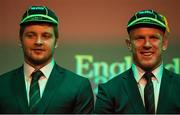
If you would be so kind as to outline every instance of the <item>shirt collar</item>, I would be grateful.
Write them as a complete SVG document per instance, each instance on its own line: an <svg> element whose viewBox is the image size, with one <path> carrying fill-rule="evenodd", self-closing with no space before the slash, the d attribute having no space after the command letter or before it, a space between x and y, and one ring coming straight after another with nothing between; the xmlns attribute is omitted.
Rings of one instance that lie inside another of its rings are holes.
<svg viewBox="0 0 180 115"><path fill-rule="evenodd" d="M51 62L46 65L40 69L41 71L47 79L48 79L53 68L55 64L54 58L53 60L52 58ZM29 80L30 77L33 71L35 71L35 68L34 68L30 65L24 61L24 71L25 79L28 80Z"/></svg>
<svg viewBox="0 0 180 115"><path fill-rule="evenodd" d="M132 66L132 70L136 81L139 82L139 81L142 77L144 75L145 71L133 63ZM161 65L152 71L153 75L154 75L158 82L161 82L163 71L163 62Z"/></svg>

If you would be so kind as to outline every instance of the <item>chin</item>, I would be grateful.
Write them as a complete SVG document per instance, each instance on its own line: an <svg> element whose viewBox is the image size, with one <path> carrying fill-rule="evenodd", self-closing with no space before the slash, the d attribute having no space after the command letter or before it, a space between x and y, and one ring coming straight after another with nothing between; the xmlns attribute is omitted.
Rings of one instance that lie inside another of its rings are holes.
<svg viewBox="0 0 180 115"><path fill-rule="evenodd" d="M153 70L156 66L156 64L152 63L145 63L141 65L144 70L149 71Z"/></svg>
<svg viewBox="0 0 180 115"><path fill-rule="evenodd" d="M149 66L148 65L144 66L143 70L148 71L149 71L153 70L153 66Z"/></svg>
<svg viewBox="0 0 180 115"><path fill-rule="evenodd" d="M48 58L32 58L28 60L30 61L29 62L33 64L34 65L43 65L49 62L50 59Z"/></svg>

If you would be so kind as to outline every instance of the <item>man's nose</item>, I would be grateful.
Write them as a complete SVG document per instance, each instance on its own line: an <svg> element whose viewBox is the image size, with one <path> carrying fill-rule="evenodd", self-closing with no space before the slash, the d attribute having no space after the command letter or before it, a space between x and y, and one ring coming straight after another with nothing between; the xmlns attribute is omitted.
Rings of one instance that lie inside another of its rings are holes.
<svg viewBox="0 0 180 115"><path fill-rule="evenodd" d="M40 45L44 44L43 43L43 41L41 37L42 36L38 36L36 40L35 44Z"/></svg>
<svg viewBox="0 0 180 115"><path fill-rule="evenodd" d="M152 45L149 38L146 38L144 42L145 42L144 45L145 48L151 48L152 46Z"/></svg>

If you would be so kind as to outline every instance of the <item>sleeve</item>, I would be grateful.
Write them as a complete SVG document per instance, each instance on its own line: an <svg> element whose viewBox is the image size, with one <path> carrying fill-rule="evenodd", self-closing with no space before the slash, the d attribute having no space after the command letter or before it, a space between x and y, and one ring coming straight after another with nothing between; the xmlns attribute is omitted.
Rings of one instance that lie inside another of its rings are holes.
<svg viewBox="0 0 180 115"><path fill-rule="evenodd" d="M98 91L95 107L95 113L99 113L97 114L101 113L99 114L106 113L114 113L114 110L113 101L110 96L109 94L111 93L108 91L107 90L107 86L106 88L104 84L101 84L100 86L99 84Z"/></svg>
<svg viewBox="0 0 180 115"><path fill-rule="evenodd" d="M73 114L74 113L84 113L82 114L89 113L93 113L94 107L94 97L90 82L88 81L90 80L86 79L82 81L81 84L81 88L80 86L78 94L77 96L75 105L74 110Z"/></svg>

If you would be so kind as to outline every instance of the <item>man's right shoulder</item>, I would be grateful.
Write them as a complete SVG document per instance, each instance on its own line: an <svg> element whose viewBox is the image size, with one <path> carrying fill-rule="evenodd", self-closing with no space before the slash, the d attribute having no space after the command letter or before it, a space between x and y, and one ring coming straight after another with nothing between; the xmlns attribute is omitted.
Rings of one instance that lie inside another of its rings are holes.
<svg viewBox="0 0 180 115"><path fill-rule="evenodd" d="M22 70L23 67L21 65L21 67L14 69L11 70L0 75L0 80L10 77L11 77L18 73Z"/></svg>
<svg viewBox="0 0 180 115"><path fill-rule="evenodd" d="M117 75L108 81L108 82L100 84L102 86L106 87L110 87L115 86L113 87L117 86L117 87L123 83L121 82L125 82L124 81L128 76L131 71L131 69L129 69L125 71L124 72Z"/></svg>

